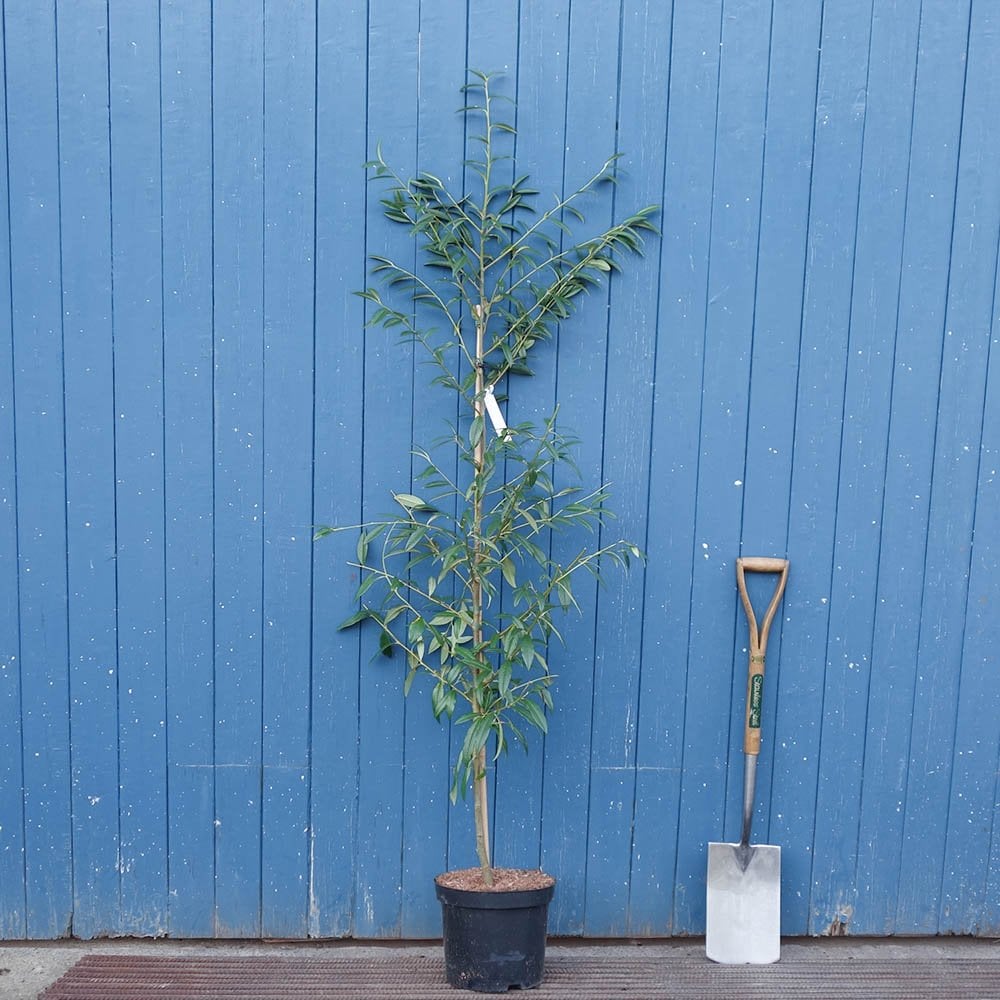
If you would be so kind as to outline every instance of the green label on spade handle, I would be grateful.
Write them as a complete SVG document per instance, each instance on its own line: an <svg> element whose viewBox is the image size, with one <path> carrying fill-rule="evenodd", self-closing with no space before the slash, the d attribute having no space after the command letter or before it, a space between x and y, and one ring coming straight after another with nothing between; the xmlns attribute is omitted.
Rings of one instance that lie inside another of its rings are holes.
<svg viewBox="0 0 1000 1000"><path fill-rule="evenodd" d="M751 677L750 694L750 709L748 726L753 729L759 729L761 725L761 713L763 682L763 675L758 674Z"/></svg>

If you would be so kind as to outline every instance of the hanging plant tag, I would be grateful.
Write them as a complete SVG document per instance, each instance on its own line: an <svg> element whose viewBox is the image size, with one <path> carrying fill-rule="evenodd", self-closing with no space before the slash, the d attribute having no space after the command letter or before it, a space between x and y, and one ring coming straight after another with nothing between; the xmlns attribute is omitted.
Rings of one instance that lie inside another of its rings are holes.
<svg viewBox="0 0 1000 1000"><path fill-rule="evenodd" d="M490 386L486 391L484 397L485 408L493 426L495 433L501 438L506 439L510 434L502 413L494 395L494 386Z"/></svg>

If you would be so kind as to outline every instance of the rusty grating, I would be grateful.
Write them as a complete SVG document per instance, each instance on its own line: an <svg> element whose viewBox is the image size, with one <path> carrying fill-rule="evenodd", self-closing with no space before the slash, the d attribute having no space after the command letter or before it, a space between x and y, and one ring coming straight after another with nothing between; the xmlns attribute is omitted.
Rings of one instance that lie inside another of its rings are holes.
<svg viewBox="0 0 1000 1000"><path fill-rule="evenodd" d="M1000 961L959 959L915 962L911 960L786 961L770 966L719 967L697 957L668 958L643 956L579 956L564 953L547 957L545 983L530 993L532 1000L609 1000L621 997L648 1000L708 1000L738 996L743 1000L834 997L838 1000L1000 1000ZM366 1000L456 1000L461 994L443 982L443 962L436 957L389 954L364 958L212 957L191 957L105 954L85 957L40 996L40 1000L196 1000L232 998L259 1000L362 998Z"/></svg>

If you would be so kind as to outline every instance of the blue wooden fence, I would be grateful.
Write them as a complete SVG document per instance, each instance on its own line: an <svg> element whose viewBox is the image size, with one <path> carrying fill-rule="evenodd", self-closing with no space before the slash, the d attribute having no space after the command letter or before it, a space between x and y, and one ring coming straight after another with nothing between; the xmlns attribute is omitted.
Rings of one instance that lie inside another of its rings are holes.
<svg viewBox="0 0 1000 1000"><path fill-rule="evenodd" d="M3 0L0 178L0 466L0 935L7 938L107 935L428 937L438 933L431 875L472 860L469 811L447 803L451 733L431 720L421 691L403 702L398 665L372 664L373 638L334 630L352 604L351 538L310 544L313 523L357 523L410 480L409 443L438 435L446 403L399 345L363 328L367 253L407 253L404 232L384 222L362 166L378 139L399 169L457 177L467 141L458 92L468 66L504 71L501 88L517 101L517 164L545 192L574 188L613 150L624 152L616 195L590 205L594 225L650 202L663 203L661 241L583 310L509 402L516 420L546 412L558 398L565 423L581 432L580 466L589 482L612 481L622 532L645 542L647 566L582 595L583 614L552 653L558 706L540 752L504 759L495 776L497 860L557 874L552 931L573 936L701 933L707 840L737 836L745 631L732 576L735 555L789 555L793 574L769 652L757 838L783 847L783 928L787 934L1000 933L998 562L1000 558L1000 374L996 285L1000 195L1000 7L991 0L523 0L73 0Z"/></svg>

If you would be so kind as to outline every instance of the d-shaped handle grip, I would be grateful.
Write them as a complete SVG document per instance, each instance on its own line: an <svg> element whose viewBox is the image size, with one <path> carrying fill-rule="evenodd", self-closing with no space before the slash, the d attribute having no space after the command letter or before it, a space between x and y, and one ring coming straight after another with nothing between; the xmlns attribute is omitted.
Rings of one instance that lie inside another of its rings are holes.
<svg viewBox="0 0 1000 1000"><path fill-rule="evenodd" d="M770 628L785 588L790 564L787 559L764 557L741 557L736 560L737 584L748 622L750 643L744 738L744 754L759 755L762 700L766 645ZM776 573L780 575L759 631L756 618L746 586L745 572Z"/></svg>

